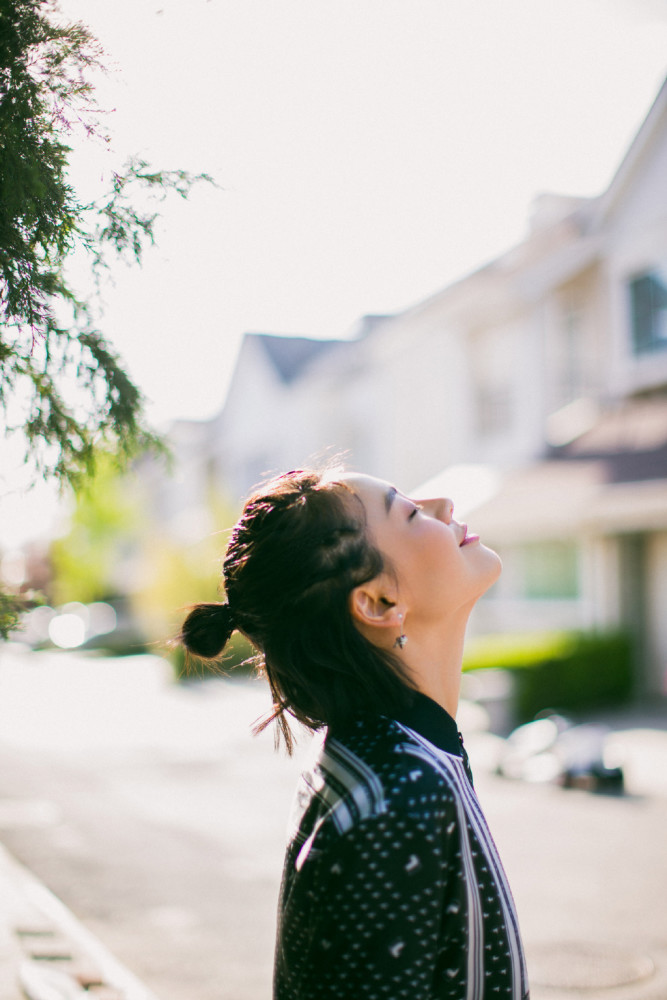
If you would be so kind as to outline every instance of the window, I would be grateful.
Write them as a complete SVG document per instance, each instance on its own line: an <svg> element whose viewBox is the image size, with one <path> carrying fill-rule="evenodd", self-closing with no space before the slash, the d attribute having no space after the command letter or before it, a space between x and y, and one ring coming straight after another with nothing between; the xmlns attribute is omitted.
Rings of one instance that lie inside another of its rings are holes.
<svg viewBox="0 0 667 1000"><path fill-rule="evenodd" d="M562 305L556 339L553 375L558 406L565 405L585 395L586 387L584 349L585 351L583 312L575 301L569 300Z"/></svg>
<svg viewBox="0 0 667 1000"><path fill-rule="evenodd" d="M640 275L631 280L629 285L630 297L632 340L634 352L638 354L652 352L667 349L667 265Z"/></svg>
<svg viewBox="0 0 667 1000"><path fill-rule="evenodd" d="M578 564L577 545L572 542L551 541L529 544L521 547L523 595L529 599L576 599L579 593L578 578Z"/></svg>

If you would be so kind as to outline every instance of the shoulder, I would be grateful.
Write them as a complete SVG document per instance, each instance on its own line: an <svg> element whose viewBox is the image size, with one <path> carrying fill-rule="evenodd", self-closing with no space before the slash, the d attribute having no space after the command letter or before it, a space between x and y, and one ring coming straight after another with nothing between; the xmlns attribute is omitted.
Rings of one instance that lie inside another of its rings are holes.
<svg viewBox="0 0 667 1000"><path fill-rule="evenodd" d="M380 845L383 841L410 846L419 841L434 844L446 840L450 845L459 822L464 776L462 760L442 761L409 730L390 719L377 716L361 720L344 732L328 733L298 783L289 825L288 867L299 871L307 860L342 851L345 845L353 853L366 842Z"/></svg>
<svg viewBox="0 0 667 1000"><path fill-rule="evenodd" d="M352 801L350 823L390 812L406 813L414 812L427 805L434 809L451 807L458 795L458 764L432 752L427 744L420 741L408 730L394 721L381 715L361 720L343 733L328 734L316 764L324 781Z"/></svg>

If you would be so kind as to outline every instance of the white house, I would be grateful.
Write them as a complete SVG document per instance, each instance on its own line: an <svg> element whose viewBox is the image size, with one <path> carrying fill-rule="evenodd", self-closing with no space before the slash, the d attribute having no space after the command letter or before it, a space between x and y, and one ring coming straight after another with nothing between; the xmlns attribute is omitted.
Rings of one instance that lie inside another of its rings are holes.
<svg viewBox="0 0 667 1000"><path fill-rule="evenodd" d="M478 609L472 627L486 630L628 624L643 638L644 689L664 693L667 670L667 81L606 192L592 200L545 194L536 201L527 239L489 264L398 315L363 319L355 337L340 342L250 334L245 338L223 411L208 427L203 458L233 498L240 499L265 472L299 466L327 450L348 452L348 464L391 480L404 489L443 490L453 496L458 509L505 557L504 577Z"/></svg>

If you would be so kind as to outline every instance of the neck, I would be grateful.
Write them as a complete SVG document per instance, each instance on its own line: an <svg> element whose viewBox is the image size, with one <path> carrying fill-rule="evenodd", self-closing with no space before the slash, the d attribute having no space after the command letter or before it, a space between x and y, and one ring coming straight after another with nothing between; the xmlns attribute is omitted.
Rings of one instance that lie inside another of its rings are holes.
<svg viewBox="0 0 667 1000"><path fill-rule="evenodd" d="M409 642L402 656L412 679L420 691L436 702L455 719L457 711L460 693L462 661L465 635L469 610L437 629L432 628L420 630L416 623L406 623L406 632L409 637Z"/></svg>

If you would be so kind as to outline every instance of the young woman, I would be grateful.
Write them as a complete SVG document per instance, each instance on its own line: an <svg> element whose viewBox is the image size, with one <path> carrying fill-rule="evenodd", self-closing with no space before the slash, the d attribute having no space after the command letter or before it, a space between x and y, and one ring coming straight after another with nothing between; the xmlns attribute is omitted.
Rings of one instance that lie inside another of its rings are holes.
<svg viewBox="0 0 667 1000"><path fill-rule="evenodd" d="M301 470L273 479L250 498L232 534L222 570L226 602L194 606L183 626L181 640L190 652L210 659L220 654L235 628L256 646L273 695L273 710L263 724L275 720L291 748L288 716L326 734L317 757L298 785L281 889L274 977L274 1000L434 1000L441 997L454 1000L523 999L528 996L526 970L513 900L499 857L472 787L472 777L456 722L464 633L472 606L497 578L501 568L498 556L454 518L450 499L414 501L386 482L362 475Z"/></svg>

